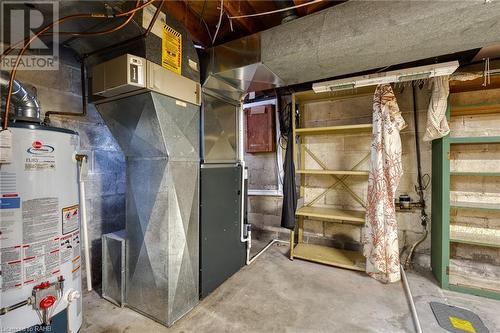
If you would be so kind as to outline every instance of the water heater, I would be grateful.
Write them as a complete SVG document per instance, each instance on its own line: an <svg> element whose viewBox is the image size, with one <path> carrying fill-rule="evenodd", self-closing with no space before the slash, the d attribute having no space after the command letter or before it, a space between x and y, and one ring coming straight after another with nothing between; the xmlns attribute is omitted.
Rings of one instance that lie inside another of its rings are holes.
<svg viewBox="0 0 500 333"><path fill-rule="evenodd" d="M1 331L35 331L45 324L50 324L52 333L78 332L82 323L81 279L82 270L81 265L80 216L77 162L75 158L79 142L78 134L73 131L30 123L22 123L18 122L8 127L12 134L12 163L0 164L0 240L1 272L0 323Z"/></svg>

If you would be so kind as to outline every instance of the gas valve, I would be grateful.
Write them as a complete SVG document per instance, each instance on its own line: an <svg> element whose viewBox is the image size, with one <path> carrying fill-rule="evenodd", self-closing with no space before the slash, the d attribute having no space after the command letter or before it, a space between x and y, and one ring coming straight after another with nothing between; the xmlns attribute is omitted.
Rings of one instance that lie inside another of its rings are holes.
<svg viewBox="0 0 500 333"><path fill-rule="evenodd" d="M32 294L30 299L30 303L33 307L34 310L38 312L42 321L42 325L49 325L51 321L52 315L58 303L61 299L63 294L64 284L64 280L63 276L60 276L57 281L53 282L46 281L39 284L33 287Z"/></svg>

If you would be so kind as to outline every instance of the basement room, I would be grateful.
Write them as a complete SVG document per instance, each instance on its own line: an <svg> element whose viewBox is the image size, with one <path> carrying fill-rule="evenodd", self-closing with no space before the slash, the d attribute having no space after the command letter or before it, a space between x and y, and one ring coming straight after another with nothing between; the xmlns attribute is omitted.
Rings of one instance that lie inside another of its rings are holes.
<svg viewBox="0 0 500 333"><path fill-rule="evenodd" d="M500 0L112 0L108 1L0 0L0 332L104 333L185 332L393 333L500 333Z"/></svg>

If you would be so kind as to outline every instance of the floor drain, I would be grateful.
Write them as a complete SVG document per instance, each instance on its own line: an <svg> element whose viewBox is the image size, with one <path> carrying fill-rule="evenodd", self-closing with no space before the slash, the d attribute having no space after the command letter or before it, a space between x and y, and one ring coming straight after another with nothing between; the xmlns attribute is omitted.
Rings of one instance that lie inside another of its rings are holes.
<svg viewBox="0 0 500 333"><path fill-rule="evenodd" d="M430 306L440 326L450 332L459 333L489 333L489 331L477 314L465 309L436 302L430 302Z"/></svg>

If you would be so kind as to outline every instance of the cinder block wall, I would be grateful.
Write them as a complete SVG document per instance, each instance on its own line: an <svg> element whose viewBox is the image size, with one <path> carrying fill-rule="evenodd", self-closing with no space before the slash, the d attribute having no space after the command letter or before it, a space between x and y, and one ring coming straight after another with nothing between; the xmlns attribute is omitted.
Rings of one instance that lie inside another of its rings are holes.
<svg viewBox="0 0 500 333"><path fill-rule="evenodd" d="M94 284L100 284L101 278L101 235L110 232L125 228L125 160L122 152L93 105L89 104L87 117L59 116L51 116L51 125L74 130L80 134L80 153L88 155L88 161L89 171L86 183L86 190L87 212L92 250L92 274ZM82 107L81 96L81 83L80 66L73 54L61 50L61 63L58 71L19 71L16 78L35 92L40 102L42 110L42 120L46 111L81 112Z"/></svg>
<svg viewBox="0 0 500 333"><path fill-rule="evenodd" d="M316 136L307 138L310 149L332 169L350 169L369 153L371 135L356 135ZM329 126L345 124L367 123L371 122L372 106L372 95L353 99L311 104L306 108L303 123L307 126ZM414 187L417 183L417 169L413 114L412 86L396 88L396 95L401 112L408 125L401 133L403 152L404 173L397 194L409 194L414 200L418 200ZM250 196L249 219L257 236L265 240L277 237L288 240L288 231L279 227L282 197ZM336 224L309 219L306 224L305 242L326 244L349 249L360 249L360 229L347 224ZM425 85L422 89L416 88L418 120L421 150L422 172L431 175L431 143L421 141L425 131L427 108L430 96L429 89ZM420 221L420 214L417 209L410 212L398 213L400 247L410 246L424 234ZM246 158L249 166L249 175L251 182L261 182L258 188L264 188L269 178L269 174L273 167L269 161L274 156L270 154L248 154ZM317 203L321 205L335 205L346 208L359 209L360 205L339 186ZM306 203L335 182L331 176L307 176ZM360 197L366 200L367 177L349 177L347 183ZM421 253L425 253L422 264L429 266L430 238L429 236L417 250ZM428 205L427 212L430 217L431 191L430 183L425 192L425 198ZM306 160L306 168L321 168L307 155ZM357 170L368 170L368 158ZM272 184L276 182L273 177Z"/></svg>

